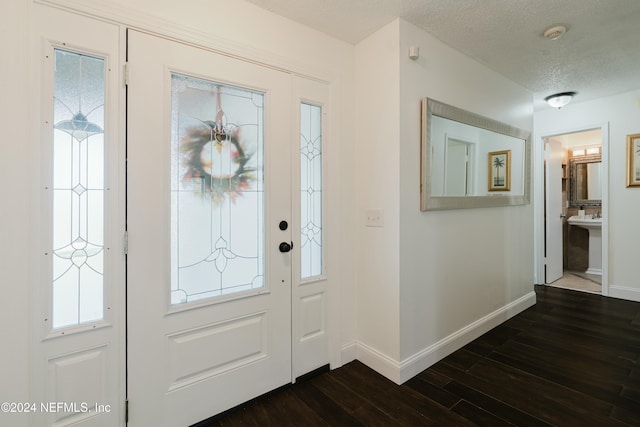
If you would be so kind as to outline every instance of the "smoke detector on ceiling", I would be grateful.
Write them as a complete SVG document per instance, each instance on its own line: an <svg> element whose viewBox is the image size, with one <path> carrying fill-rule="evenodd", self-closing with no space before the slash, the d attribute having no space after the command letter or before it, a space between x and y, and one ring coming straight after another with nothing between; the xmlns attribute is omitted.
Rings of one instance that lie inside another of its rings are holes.
<svg viewBox="0 0 640 427"><path fill-rule="evenodd" d="M558 26L554 26L548 29L543 33L545 38L549 39L550 40L556 40L563 36L566 32L567 30L565 26L560 25Z"/></svg>

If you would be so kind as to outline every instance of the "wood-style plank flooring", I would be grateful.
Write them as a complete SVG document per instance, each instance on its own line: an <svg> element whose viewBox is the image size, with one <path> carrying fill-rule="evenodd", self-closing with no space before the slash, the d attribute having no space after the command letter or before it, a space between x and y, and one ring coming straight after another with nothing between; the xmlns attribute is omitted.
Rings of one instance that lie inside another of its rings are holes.
<svg viewBox="0 0 640 427"><path fill-rule="evenodd" d="M591 294L556 288L536 286L537 304L491 331L399 386L357 361L272 393L205 422L198 426L453 426L504 426L509 425L532 426L640 426L640 304Z"/></svg>

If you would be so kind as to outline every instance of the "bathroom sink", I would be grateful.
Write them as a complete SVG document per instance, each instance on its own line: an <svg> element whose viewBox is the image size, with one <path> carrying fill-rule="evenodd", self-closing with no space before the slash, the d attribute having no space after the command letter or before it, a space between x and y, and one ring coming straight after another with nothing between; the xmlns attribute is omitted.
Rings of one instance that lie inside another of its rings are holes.
<svg viewBox="0 0 640 427"><path fill-rule="evenodd" d="M601 234L602 222L602 218L594 218L590 215L581 218L577 216L572 216L566 221L570 224L582 228L587 229L589 234L589 266L586 273L600 275L602 274L602 239Z"/></svg>
<svg viewBox="0 0 640 427"><path fill-rule="evenodd" d="M602 223L602 218L593 218L590 216L585 216L584 218L580 218L577 216L572 216L567 220L569 224L573 225L590 230L597 229L601 229Z"/></svg>

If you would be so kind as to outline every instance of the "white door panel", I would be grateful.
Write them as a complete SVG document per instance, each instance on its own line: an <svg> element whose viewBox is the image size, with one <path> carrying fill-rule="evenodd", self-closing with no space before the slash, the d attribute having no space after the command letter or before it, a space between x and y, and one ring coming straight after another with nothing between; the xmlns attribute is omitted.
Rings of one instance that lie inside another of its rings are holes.
<svg viewBox="0 0 640 427"><path fill-rule="evenodd" d="M291 252L281 254L278 244L291 241L291 230L279 230L280 220L291 221L291 77L285 73L143 33L129 31L128 140L128 374L129 423L133 426L175 426L195 423L291 381ZM256 161L264 158L264 173Z"/></svg>
<svg viewBox="0 0 640 427"><path fill-rule="evenodd" d="M328 84L295 77L293 83L294 101L296 116L294 123L294 134L296 138L293 163L296 171L294 175L294 205L298 214L294 215L293 228L296 232L294 239L296 248L293 253L293 267L294 286L292 290L292 304L293 326L292 330L293 354L293 379L329 364L328 299L328 292L326 244L327 229L326 188L327 165L325 153L327 144L329 108Z"/></svg>
<svg viewBox="0 0 640 427"><path fill-rule="evenodd" d="M33 308L31 400L35 406L30 410L34 426L124 426L125 373L124 362L124 252L122 246L124 227L124 160L123 140L119 134L120 112L124 102L120 56L120 30L118 26L40 5L33 4L33 63L38 65L34 87L34 111L41 112L37 133L40 158L40 204L35 215L40 223L36 282L32 294Z"/></svg>
<svg viewBox="0 0 640 427"><path fill-rule="evenodd" d="M550 139L547 143L546 176L546 270L546 283L552 283L562 277L563 273L563 223L562 184L562 163L564 155L561 142Z"/></svg>

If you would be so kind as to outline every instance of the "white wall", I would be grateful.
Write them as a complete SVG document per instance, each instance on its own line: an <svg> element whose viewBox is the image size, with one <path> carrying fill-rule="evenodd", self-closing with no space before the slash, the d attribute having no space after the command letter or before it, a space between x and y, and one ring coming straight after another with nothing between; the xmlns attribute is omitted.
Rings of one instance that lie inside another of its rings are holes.
<svg viewBox="0 0 640 427"><path fill-rule="evenodd" d="M400 178L398 173L400 132L398 119L399 105L399 83L400 79L398 59L399 45L399 21L395 20L356 46L356 137L357 155L354 159L356 168L358 239L352 243L353 252L358 255L358 286L357 290L358 340L360 346L367 346L367 353L359 352L357 357L375 369L385 373L388 360L399 360L399 237L400 203L399 194ZM384 227L364 227L365 211L378 208L383 211Z"/></svg>
<svg viewBox="0 0 640 427"><path fill-rule="evenodd" d="M363 218L365 209L384 208L385 225L382 229L365 227L360 221L358 296L358 321L359 357L395 381L402 382L490 328L533 303L533 205L500 208L423 212L419 210L420 99L427 96L524 129L532 129L532 97L529 92L447 46L418 28L398 19L356 46L357 112L359 213ZM408 59L409 46L420 46L421 57L416 61Z"/></svg>
<svg viewBox="0 0 640 427"><path fill-rule="evenodd" d="M640 284L636 267L638 246L640 239L640 228L637 223L640 206L640 188L626 188L626 135L640 132L640 89L622 94L591 101L573 103L559 110L552 109L536 112L534 116L534 149L539 155L542 151L540 139L544 136L558 134L608 124L609 132L609 143L608 152L603 152L603 162L608 162L609 178L608 192L609 196L608 211L603 213L608 220L609 239L608 246L608 259L609 263L608 278L610 296L640 301ZM537 166L535 172L538 186L540 181L541 167ZM542 194L538 192L537 197L539 204L543 203Z"/></svg>
<svg viewBox="0 0 640 427"><path fill-rule="evenodd" d="M0 402L25 402L29 400L29 320L27 305L31 275L31 261L27 255L31 252L28 243L31 237L31 194L36 190L30 176L30 170L37 166L28 138L29 128L37 125L25 102L28 95L27 64L27 24L28 2L21 0L3 0L0 4L0 38L3 44L0 60L0 124L3 130L3 137L0 141L0 243L0 289L2 296L0 300L0 327L2 331L2 350L0 354ZM27 426L27 418L21 414L10 414L0 413L0 425Z"/></svg>
<svg viewBox="0 0 640 427"><path fill-rule="evenodd" d="M420 212L419 173L420 122L418 109L420 98L426 96L523 129L532 129L532 96L530 92L452 49L409 23L401 21L400 65L401 69L401 106L400 110L401 148L400 174L401 178L401 234L400 261L401 283L401 360L407 371L423 368L451 350L443 340L448 339L460 345L478 333L533 303L533 205L449 211ZM420 46L421 57L416 61L409 60L407 53L409 46ZM418 359L411 369L407 365L414 362L412 358ZM464 332L470 327L476 330Z"/></svg>

